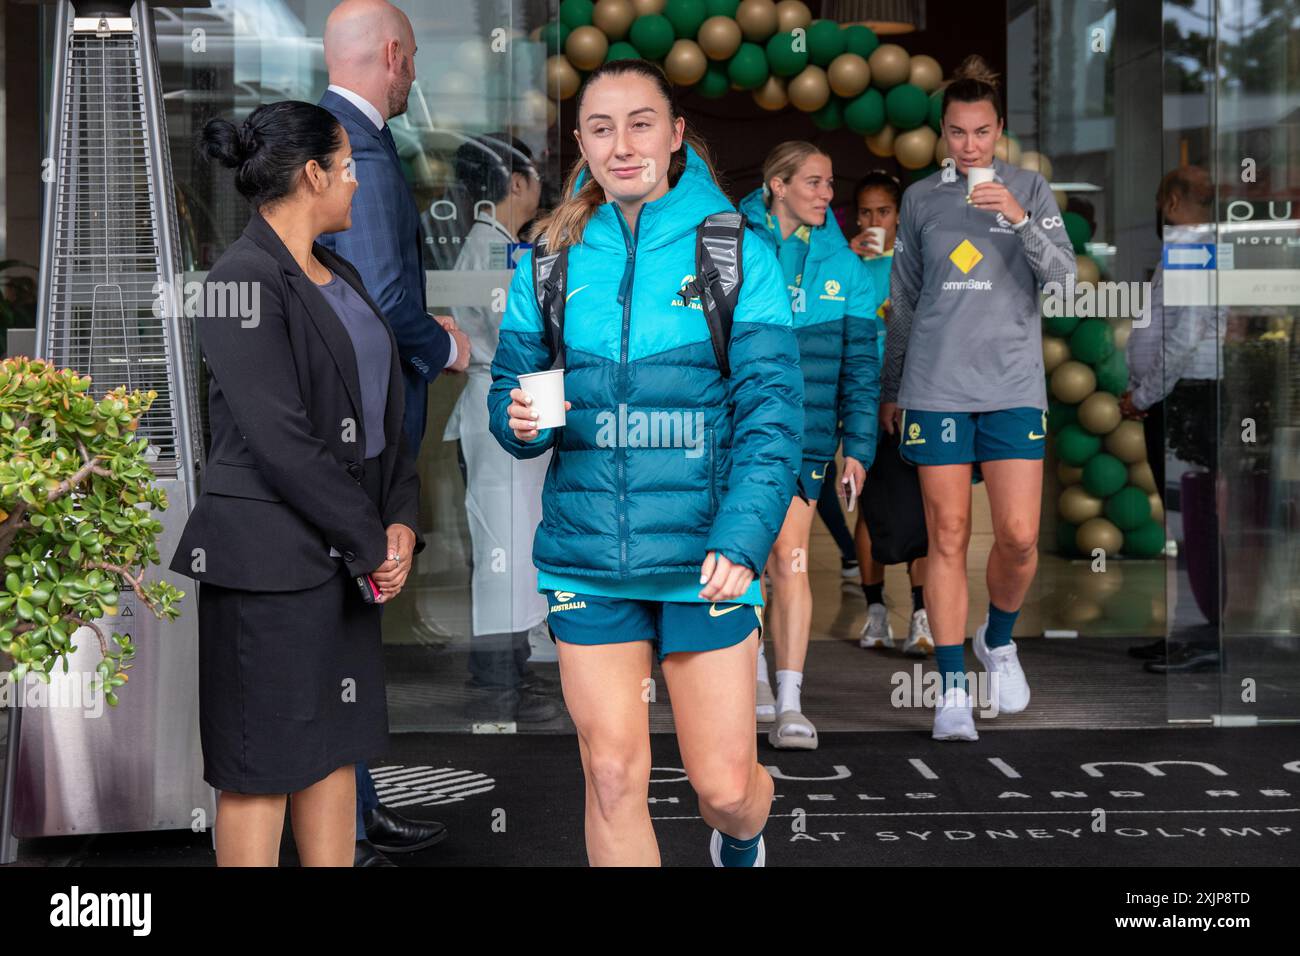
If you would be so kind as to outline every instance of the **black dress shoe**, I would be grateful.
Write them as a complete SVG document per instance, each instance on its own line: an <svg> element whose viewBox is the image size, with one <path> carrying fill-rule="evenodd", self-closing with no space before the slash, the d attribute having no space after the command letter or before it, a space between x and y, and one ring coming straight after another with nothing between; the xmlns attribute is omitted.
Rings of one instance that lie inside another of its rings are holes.
<svg viewBox="0 0 1300 956"><path fill-rule="evenodd" d="M1127 648L1127 653L1131 656L1140 660L1153 660L1166 657L1170 648L1181 646L1176 642L1168 642L1163 637L1150 643Z"/></svg>
<svg viewBox="0 0 1300 956"><path fill-rule="evenodd" d="M529 670L522 677L520 683L520 689L536 693L546 693L559 692L561 686L559 680L544 676L535 670Z"/></svg>
<svg viewBox="0 0 1300 956"><path fill-rule="evenodd" d="M357 840L354 856L354 867L395 867L396 865L381 853L368 840Z"/></svg>
<svg viewBox="0 0 1300 956"><path fill-rule="evenodd" d="M447 829L443 823L410 820L381 805L374 810L366 811L364 818L366 836L375 848L384 853L405 853L417 851L436 844L446 837Z"/></svg>
<svg viewBox="0 0 1300 956"><path fill-rule="evenodd" d="M1180 645L1173 649L1166 658L1146 662L1143 668L1149 672L1161 674L1174 673L1186 673L1218 670L1221 665L1221 655L1218 648L1211 646Z"/></svg>
<svg viewBox="0 0 1300 956"><path fill-rule="evenodd" d="M563 714L563 706L557 696L551 693L506 688L478 687L470 686L471 697L465 706L465 716L474 721L536 723L552 720Z"/></svg>

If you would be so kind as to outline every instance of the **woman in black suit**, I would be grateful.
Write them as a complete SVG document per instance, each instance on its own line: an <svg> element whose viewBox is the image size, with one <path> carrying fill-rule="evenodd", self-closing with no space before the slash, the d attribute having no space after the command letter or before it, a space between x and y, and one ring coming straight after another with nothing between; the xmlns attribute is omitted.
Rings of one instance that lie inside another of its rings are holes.
<svg viewBox="0 0 1300 956"><path fill-rule="evenodd" d="M353 266L313 241L321 234L349 228L355 177L348 175L351 151L346 132L325 109L303 102L287 101L258 107L239 128L224 120L210 121L200 135L206 155L236 169L236 186L255 208L247 227L209 272L195 325L209 375L210 452L200 477L201 493L169 566L199 582L200 718L205 780L220 791L216 828L217 865L276 865L288 793L295 839L303 865L351 865L356 844L354 764L385 753L388 734L380 626L382 604L400 592L423 539L417 532L418 476L402 436L403 393L396 339ZM356 580L373 578L375 603L366 603Z"/></svg>

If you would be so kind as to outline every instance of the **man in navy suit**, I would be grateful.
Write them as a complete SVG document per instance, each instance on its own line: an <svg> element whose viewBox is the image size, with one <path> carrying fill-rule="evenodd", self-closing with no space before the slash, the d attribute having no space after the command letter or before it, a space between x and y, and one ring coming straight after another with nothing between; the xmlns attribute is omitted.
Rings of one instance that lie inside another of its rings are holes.
<svg viewBox="0 0 1300 956"><path fill-rule="evenodd" d="M415 78L415 39L408 17L385 0L344 0L329 14L324 31L324 51L330 84L319 103L336 117L349 135L357 187L351 204L352 228L320 237L319 241L355 265L368 291L388 319L397 340L405 382L405 435L413 456L417 456L425 428L428 384L443 370L464 371L470 359L470 342L450 317L433 318L427 315L418 210L408 187L387 118L405 113L409 91ZM372 778L363 764L357 764L357 866L392 865L381 852L408 852L432 845L446 836L443 824L416 822L380 805Z"/></svg>

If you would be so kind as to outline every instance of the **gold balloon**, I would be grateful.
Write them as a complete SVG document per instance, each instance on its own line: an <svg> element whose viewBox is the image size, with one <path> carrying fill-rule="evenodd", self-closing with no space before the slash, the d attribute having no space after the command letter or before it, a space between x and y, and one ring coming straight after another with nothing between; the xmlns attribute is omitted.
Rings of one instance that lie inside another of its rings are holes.
<svg viewBox="0 0 1300 956"><path fill-rule="evenodd" d="M631 0L597 0L592 14L594 26L601 30L612 42L624 39L637 15L637 10Z"/></svg>
<svg viewBox="0 0 1300 956"><path fill-rule="evenodd" d="M1063 602L1060 612L1064 623L1074 628L1081 628L1101 618L1102 614L1101 606L1095 602L1079 598Z"/></svg>
<svg viewBox="0 0 1300 956"><path fill-rule="evenodd" d="M1153 493L1148 494L1148 500L1151 510L1151 519L1157 522L1163 522L1164 518L1164 510L1162 498L1159 494Z"/></svg>
<svg viewBox="0 0 1300 956"><path fill-rule="evenodd" d="M777 30L778 19L776 6L773 0L742 0L735 13L735 21L740 27L746 40L757 43L762 43L769 39Z"/></svg>
<svg viewBox="0 0 1300 956"><path fill-rule="evenodd" d="M887 122L877 133L868 135L863 138L870 152L879 157L886 158L893 156L894 145L896 130Z"/></svg>
<svg viewBox="0 0 1300 956"><path fill-rule="evenodd" d="M830 88L826 73L821 67L811 65L787 82L787 94L792 105L803 112L813 112L825 105L830 96Z"/></svg>
<svg viewBox="0 0 1300 956"><path fill-rule="evenodd" d="M1136 421L1128 420L1120 423L1103 441L1107 451L1126 464L1136 464L1147 460L1146 440L1143 425Z"/></svg>
<svg viewBox="0 0 1300 956"><path fill-rule="evenodd" d="M1113 337L1116 350L1121 351L1125 350L1133 328L1133 319L1121 319L1113 322Z"/></svg>
<svg viewBox="0 0 1300 956"><path fill-rule="evenodd" d="M808 7L800 0L781 0L776 4L777 22L777 32L790 32L797 28L807 28L813 19Z"/></svg>
<svg viewBox="0 0 1300 956"><path fill-rule="evenodd" d="M553 126L558 122L559 116L559 108L554 99L548 99L546 103L546 124L548 128Z"/></svg>
<svg viewBox="0 0 1300 956"><path fill-rule="evenodd" d="M936 164L942 165L944 160L949 157L949 153L945 138L938 136L936 140L936 144L934 156L934 160Z"/></svg>
<svg viewBox="0 0 1300 956"><path fill-rule="evenodd" d="M1071 360L1063 363L1056 368L1051 375L1050 382L1051 391L1059 400L1068 404L1076 404L1082 401L1096 389L1096 375L1089 366L1076 360Z"/></svg>
<svg viewBox="0 0 1300 956"><path fill-rule="evenodd" d="M1053 190L1053 196L1060 210L1065 211L1068 204L1068 194L1063 190L1056 189L1058 190Z"/></svg>
<svg viewBox="0 0 1300 956"><path fill-rule="evenodd" d="M894 142L894 154L899 164L908 169L923 169L930 164L934 153L937 134L928 126L922 126L897 135Z"/></svg>
<svg viewBox="0 0 1300 956"><path fill-rule="evenodd" d="M830 85L833 91L841 97L855 97L866 89L870 82L870 69L866 59L854 53L843 53L836 57L830 64L827 71Z"/></svg>
<svg viewBox="0 0 1300 956"><path fill-rule="evenodd" d="M1063 487L1079 484L1082 480L1083 469L1081 467L1071 466L1064 462L1058 462L1057 469L1057 475L1059 483Z"/></svg>
<svg viewBox="0 0 1300 956"><path fill-rule="evenodd" d="M919 87L928 94L937 89L942 79L942 69L937 60L927 55L922 54L911 57L909 69L909 78L908 82Z"/></svg>
<svg viewBox="0 0 1300 956"><path fill-rule="evenodd" d="M1069 359L1070 353L1068 342L1064 339L1052 336L1044 336L1042 340L1043 346L1044 372L1049 375L1060 365Z"/></svg>
<svg viewBox="0 0 1300 956"><path fill-rule="evenodd" d="M869 59L871 75L876 86L886 89L908 81L910 74L910 58L906 51L899 45L887 43L879 46L873 51Z"/></svg>
<svg viewBox="0 0 1300 956"><path fill-rule="evenodd" d="M786 89L786 81L780 77L771 74L762 87L753 91L753 99L763 109L773 111L785 108L789 102Z"/></svg>
<svg viewBox="0 0 1300 956"><path fill-rule="evenodd" d="M677 85L690 86L698 82L705 74L708 64L708 60L702 49L694 41L686 39L677 39L664 60L665 71L669 79Z"/></svg>
<svg viewBox="0 0 1300 956"><path fill-rule="evenodd" d="M1081 572L1071 577L1074 592L1080 597L1090 600L1103 601L1114 596L1124 589L1124 579L1121 564L1109 564L1104 572L1093 572L1090 566L1077 567L1070 569Z"/></svg>
<svg viewBox="0 0 1300 956"><path fill-rule="evenodd" d="M580 76L566 57L561 54L548 57L546 65L547 88L551 95L562 100L573 96L578 90L580 83Z"/></svg>
<svg viewBox="0 0 1300 956"><path fill-rule="evenodd" d="M1119 529L1108 520L1102 517L1094 517L1083 523L1076 531L1076 542L1078 549L1086 555L1091 555L1093 551L1099 548L1109 555L1118 553L1122 546L1123 536Z"/></svg>
<svg viewBox="0 0 1300 956"><path fill-rule="evenodd" d="M1109 393L1096 391L1085 399L1078 408L1078 421L1084 428L1096 435L1107 435L1118 426L1122 418L1117 398Z"/></svg>
<svg viewBox="0 0 1300 956"><path fill-rule="evenodd" d="M1019 166L1022 158L1023 153L1022 148L1018 140L1010 137L1005 137L1009 140L1008 151L1008 162L1013 165Z"/></svg>
<svg viewBox="0 0 1300 956"><path fill-rule="evenodd" d="M1088 256L1079 253L1076 257L1076 285L1080 283L1094 283L1100 280L1101 276L1100 271L1095 261Z"/></svg>
<svg viewBox="0 0 1300 956"><path fill-rule="evenodd" d="M1000 159L1012 165L1020 165L1020 160L1022 156L1022 152L1018 142L1010 138L1005 133L995 142L995 156Z"/></svg>
<svg viewBox="0 0 1300 956"><path fill-rule="evenodd" d="M1102 499L1093 496L1080 484L1075 484L1066 488L1061 494L1058 500L1058 511L1061 517L1072 524L1080 525L1089 520L1102 515L1104 505Z"/></svg>
<svg viewBox="0 0 1300 956"><path fill-rule="evenodd" d="M1158 491L1151 466L1147 460L1130 465L1128 472L1129 482L1149 494L1154 494Z"/></svg>
<svg viewBox="0 0 1300 956"><path fill-rule="evenodd" d="M1050 183L1052 179L1052 166L1047 157L1036 151L1031 150L1022 152L1019 164L1021 168L1028 169L1038 172Z"/></svg>
<svg viewBox="0 0 1300 956"><path fill-rule="evenodd" d="M602 64L608 51L609 42L605 35L596 26L585 25L572 30L565 43L565 53L570 63L579 70L591 71Z"/></svg>
<svg viewBox="0 0 1300 956"><path fill-rule="evenodd" d="M742 32L735 20L722 16L714 16L705 20L697 35L698 44L709 58L715 60L726 60L735 54L742 40Z"/></svg>
<svg viewBox="0 0 1300 956"><path fill-rule="evenodd" d="M632 0L633 6L637 17L658 14L662 13L665 5L666 0Z"/></svg>

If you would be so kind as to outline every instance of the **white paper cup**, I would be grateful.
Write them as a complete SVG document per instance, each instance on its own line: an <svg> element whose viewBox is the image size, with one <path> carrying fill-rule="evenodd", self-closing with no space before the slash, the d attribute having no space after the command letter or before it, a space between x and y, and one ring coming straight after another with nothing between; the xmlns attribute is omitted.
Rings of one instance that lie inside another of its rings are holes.
<svg viewBox="0 0 1300 956"><path fill-rule="evenodd" d="M539 413L535 425L540 429L562 426L566 424L564 388L564 369L555 369L541 372L519 375L519 387L533 398L532 408Z"/></svg>
<svg viewBox="0 0 1300 956"><path fill-rule="evenodd" d="M886 231L883 227L869 227L866 229L867 241L867 248L872 254L879 255L883 254Z"/></svg>
<svg viewBox="0 0 1300 956"><path fill-rule="evenodd" d="M990 167L970 167L967 172L968 188L967 197L969 197L975 186L985 182L993 182L997 173L991 165Z"/></svg>

